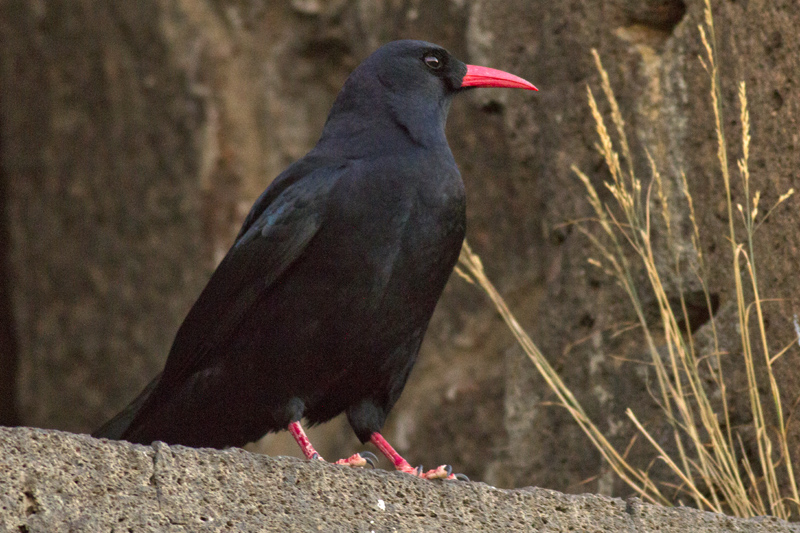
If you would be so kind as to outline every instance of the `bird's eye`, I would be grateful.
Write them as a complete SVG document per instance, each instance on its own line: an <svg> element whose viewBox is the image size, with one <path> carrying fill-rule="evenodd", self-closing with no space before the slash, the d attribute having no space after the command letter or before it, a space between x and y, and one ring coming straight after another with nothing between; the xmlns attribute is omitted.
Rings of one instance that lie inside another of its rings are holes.
<svg viewBox="0 0 800 533"><path fill-rule="evenodd" d="M434 55L426 55L423 60L428 67L433 70L439 70L443 66L443 62L439 58Z"/></svg>

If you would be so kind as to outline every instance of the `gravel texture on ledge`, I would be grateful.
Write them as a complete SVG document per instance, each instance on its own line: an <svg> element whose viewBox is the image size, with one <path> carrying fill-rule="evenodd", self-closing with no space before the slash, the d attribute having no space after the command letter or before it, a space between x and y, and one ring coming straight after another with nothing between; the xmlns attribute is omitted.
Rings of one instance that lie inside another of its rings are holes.
<svg viewBox="0 0 800 533"><path fill-rule="evenodd" d="M477 482L431 482L395 472L357 470L316 462L253 454L240 449L220 450L186 448L158 443L148 446L93 439L89 436L28 428L0 428L0 528L4 531L38 532L97 531L129 532L152 531L180 532L245 531L459 531L692 532L800 532L800 527L772 518L740 519L684 508L667 508L646 504L634 498L627 501L595 495L569 495L538 488L502 490Z"/></svg>

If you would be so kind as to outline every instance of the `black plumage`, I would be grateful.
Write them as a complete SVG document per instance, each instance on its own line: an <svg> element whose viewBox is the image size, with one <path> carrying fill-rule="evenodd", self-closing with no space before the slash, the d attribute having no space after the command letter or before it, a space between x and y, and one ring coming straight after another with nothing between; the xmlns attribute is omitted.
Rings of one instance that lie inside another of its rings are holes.
<svg viewBox="0 0 800 533"><path fill-rule="evenodd" d="M377 50L350 75L334 104L317 146L279 175L255 203L233 245L212 276L179 329L162 373L124 410L94 435L147 444L155 440L198 447L240 446L305 419L312 424L324 422L344 412L359 439L364 443L378 433L408 379L433 310L457 259L465 233L465 199L463 183L444 134L445 121L452 97L467 86L497 85L484 76L466 84L468 67L436 45L419 41L394 41Z"/></svg>

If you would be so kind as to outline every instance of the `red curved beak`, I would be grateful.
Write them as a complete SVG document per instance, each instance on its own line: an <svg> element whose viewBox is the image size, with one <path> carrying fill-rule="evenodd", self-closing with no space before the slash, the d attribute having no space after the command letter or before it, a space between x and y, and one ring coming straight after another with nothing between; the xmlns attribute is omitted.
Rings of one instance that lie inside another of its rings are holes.
<svg viewBox="0 0 800 533"><path fill-rule="evenodd" d="M461 87L494 87L517 88L539 91L534 85L522 78L506 72L492 68L472 65L467 65L467 72L462 80Z"/></svg>

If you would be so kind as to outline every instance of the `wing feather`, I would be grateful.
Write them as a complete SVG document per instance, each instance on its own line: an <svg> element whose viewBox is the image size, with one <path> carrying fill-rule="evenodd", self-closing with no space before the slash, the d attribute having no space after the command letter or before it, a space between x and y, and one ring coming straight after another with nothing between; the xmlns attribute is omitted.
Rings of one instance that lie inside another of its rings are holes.
<svg viewBox="0 0 800 533"><path fill-rule="evenodd" d="M190 381L194 375L205 370L225 355L225 348L252 307L302 255L325 221L329 193L345 170L346 162L334 165L328 164L309 169L307 165L293 165L278 177L253 206L235 243L213 274L177 332L163 372L129 406L97 432L96 436L123 435L135 431L150 409L157 409L161 399L168 401L169 394Z"/></svg>

